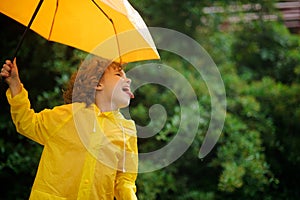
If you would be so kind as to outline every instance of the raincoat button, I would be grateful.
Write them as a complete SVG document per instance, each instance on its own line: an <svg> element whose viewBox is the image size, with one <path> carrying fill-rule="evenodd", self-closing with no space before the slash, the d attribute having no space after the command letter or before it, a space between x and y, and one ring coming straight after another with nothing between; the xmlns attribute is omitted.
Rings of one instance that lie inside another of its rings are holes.
<svg viewBox="0 0 300 200"><path fill-rule="evenodd" d="M86 178L85 183L88 184L89 182L88 178L87 180Z"/></svg>

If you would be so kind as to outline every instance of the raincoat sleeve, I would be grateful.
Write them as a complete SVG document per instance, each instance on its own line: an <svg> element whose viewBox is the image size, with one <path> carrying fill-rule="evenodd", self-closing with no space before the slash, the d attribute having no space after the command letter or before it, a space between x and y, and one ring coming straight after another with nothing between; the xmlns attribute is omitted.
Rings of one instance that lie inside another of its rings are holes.
<svg viewBox="0 0 300 200"><path fill-rule="evenodd" d="M115 195L117 200L137 200L136 192L136 188L135 181L137 177L137 174L135 173L131 173L118 171L117 174L116 186L115 190Z"/></svg>
<svg viewBox="0 0 300 200"><path fill-rule="evenodd" d="M56 132L56 131L61 125L67 119L66 114L63 110L57 109L54 111L47 109L44 110L39 113L35 113L35 112L31 107L30 102L28 98L28 93L22 85L22 91L17 95L12 98L10 90L8 89L6 94L10 107L11 116L14 123L18 132L23 135L34 141L44 145L49 137Z"/></svg>

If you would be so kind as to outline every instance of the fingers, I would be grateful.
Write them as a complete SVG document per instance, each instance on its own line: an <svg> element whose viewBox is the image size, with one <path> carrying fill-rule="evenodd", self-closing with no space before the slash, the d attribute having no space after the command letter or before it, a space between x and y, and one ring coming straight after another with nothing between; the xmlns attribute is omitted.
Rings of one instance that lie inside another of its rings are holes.
<svg viewBox="0 0 300 200"><path fill-rule="evenodd" d="M13 64L10 60L6 60L1 69L1 73L0 71L1 76L6 78L10 76L11 74L12 69L15 67L16 67L16 59L14 59L14 63Z"/></svg>
<svg viewBox="0 0 300 200"><path fill-rule="evenodd" d="M18 69L16 63L16 59L14 59L13 64L10 60L6 60L2 67L0 71L0 74L1 76L8 85L11 91L12 97L19 93L20 91L21 86L21 82L18 73Z"/></svg>
<svg viewBox="0 0 300 200"><path fill-rule="evenodd" d="M8 77L10 74L10 72L12 68L13 67L11 62L10 60L6 60L2 67L1 72L1 76L6 77Z"/></svg>

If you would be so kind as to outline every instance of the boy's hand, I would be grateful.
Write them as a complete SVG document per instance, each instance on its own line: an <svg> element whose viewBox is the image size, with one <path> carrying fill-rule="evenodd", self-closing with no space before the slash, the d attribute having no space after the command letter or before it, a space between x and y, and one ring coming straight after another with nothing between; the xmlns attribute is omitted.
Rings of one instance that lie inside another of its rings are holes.
<svg viewBox="0 0 300 200"><path fill-rule="evenodd" d="M21 90L21 82L19 78L18 70L16 62L16 57L13 62L13 64L10 60L6 60L1 70L1 75L3 79L4 77L7 84L8 84L11 91L11 93L12 97L13 97L18 94Z"/></svg>

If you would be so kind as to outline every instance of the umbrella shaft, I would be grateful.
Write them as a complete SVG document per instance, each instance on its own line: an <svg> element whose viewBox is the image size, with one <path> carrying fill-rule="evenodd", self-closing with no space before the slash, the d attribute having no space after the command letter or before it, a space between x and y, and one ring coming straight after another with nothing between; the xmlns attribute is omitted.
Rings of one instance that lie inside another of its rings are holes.
<svg viewBox="0 0 300 200"><path fill-rule="evenodd" d="M44 0L40 0L39 3L36 8L26 28L21 37L21 39L20 39L15 51L13 58L14 59L16 57L21 46L27 33L31 26L40 8Z"/></svg>

